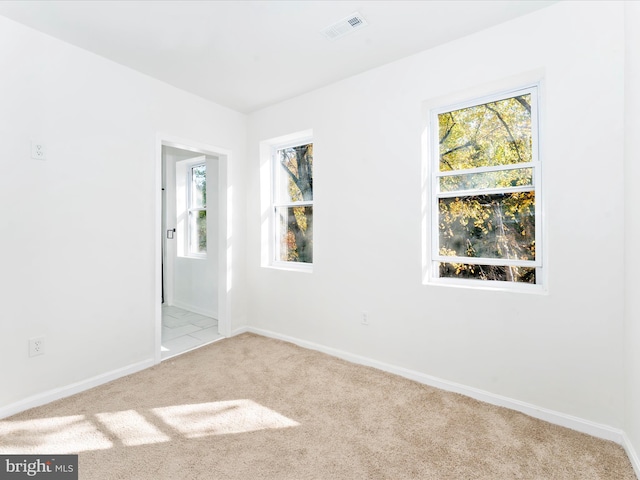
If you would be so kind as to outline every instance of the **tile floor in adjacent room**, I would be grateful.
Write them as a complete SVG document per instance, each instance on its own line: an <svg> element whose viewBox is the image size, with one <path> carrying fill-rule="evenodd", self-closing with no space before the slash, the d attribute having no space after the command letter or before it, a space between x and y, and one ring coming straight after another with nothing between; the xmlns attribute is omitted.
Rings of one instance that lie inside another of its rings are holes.
<svg viewBox="0 0 640 480"><path fill-rule="evenodd" d="M223 338L218 332L218 323L216 319L195 313L173 306L168 306L162 305L162 360L179 354L214 341Z"/></svg>

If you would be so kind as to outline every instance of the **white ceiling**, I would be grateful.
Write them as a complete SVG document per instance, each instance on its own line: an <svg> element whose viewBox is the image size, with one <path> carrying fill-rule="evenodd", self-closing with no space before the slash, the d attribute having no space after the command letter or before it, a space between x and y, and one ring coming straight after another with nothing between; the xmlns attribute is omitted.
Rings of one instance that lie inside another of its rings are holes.
<svg viewBox="0 0 640 480"><path fill-rule="evenodd" d="M237 111L250 112L323 86L550 5L555 0L441 1L263 1L0 1L0 14L31 27ZM335 41L327 40L319 31L354 12L362 14L370 25Z"/></svg>

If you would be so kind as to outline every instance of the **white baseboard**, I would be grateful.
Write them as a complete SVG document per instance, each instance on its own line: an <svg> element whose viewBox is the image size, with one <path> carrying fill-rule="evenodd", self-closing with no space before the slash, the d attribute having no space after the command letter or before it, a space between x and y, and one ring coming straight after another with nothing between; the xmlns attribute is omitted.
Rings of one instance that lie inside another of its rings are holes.
<svg viewBox="0 0 640 480"><path fill-rule="evenodd" d="M245 333L250 331L249 327L247 327L246 325L235 329L232 331L230 336L232 337L240 334ZM258 333L256 330L255 333ZM250 330L253 331L255 330Z"/></svg>
<svg viewBox="0 0 640 480"><path fill-rule="evenodd" d="M623 445L632 465L635 472L637 478L640 479L640 458L627 434L623 432Z"/></svg>
<svg viewBox="0 0 640 480"><path fill-rule="evenodd" d="M29 409L49 403L56 400L70 396L128 375L141 371L154 365L153 359L143 361L93 377L85 380L37 394L17 402L0 408L0 419L5 418Z"/></svg>
<svg viewBox="0 0 640 480"><path fill-rule="evenodd" d="M600 438L612 441L622 445L627 449L631 448L630 442L628 448L624 440L625 435L622 430L531 404L435 377L416 371L396 366L312 342L249 326L245 330L257 334L286 341L307 348L318 351L358 364L372 367L410 379L436 388L461 394L491 404L511 409L548 422L565 427Z"/></svg>
<svg viewBox="0 0 640 480"><path fill-rule="evenodd" d="M195 313L205 316L215 318L217 319L217 313L211 310L203 309L189 304L174 300L170 305Z"/></svg>
<svg viewBox="0 0 640 480"><path fill-rule="evenodd" d="M270 331L248 326L243 326L233 330L231 336L249 332L285 341L358 364L372 367L444 390L462 394L484 402L522 412L530 416L600 438L616 442L624 447L631 462L637 477L640 479L640 459L630 440L624 431L587 420L474 388L375 360L323 345ZM0 419L58 400L148 368L155 364L152 358L78 382L35 395L15 403L0 408Z"/></svg>

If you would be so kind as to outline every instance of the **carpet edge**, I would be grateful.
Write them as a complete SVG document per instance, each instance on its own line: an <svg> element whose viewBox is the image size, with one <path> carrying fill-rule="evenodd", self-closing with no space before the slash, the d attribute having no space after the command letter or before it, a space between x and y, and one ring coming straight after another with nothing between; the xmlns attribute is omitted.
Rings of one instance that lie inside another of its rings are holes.
<svg viewBox="0 0 640 480"><path fill-rule="evenodd" d="M409 379L427 385L447 391L464 395L483 402L517 411L538 419L602 439L612 441L626 448L625 435L623 430L581 418L482 390L436 377L413 370L378 361L373 359L298 338L263 329L249 326L236 334L248 332L289 342L302 347L317 351L358 364L371 367Z"/></svg>
<svg viewBox="0 0 640 480"><path fill-rule="evenodd" d="M148 359L136 363L107 372L67 385L49 390L26 398L10 404L0 407L0 419L2 419L45 404L79 393L115 380L141 371L151 367L157 363L152 359Z"/></svg>
<svg viewBox="0 0 640 480"><path fill-rule="evenodd" d="M631 463L637 478L640 479L640 458L627 434L623 430L622 434L623 442L622 446L623 446Z"/></svg>

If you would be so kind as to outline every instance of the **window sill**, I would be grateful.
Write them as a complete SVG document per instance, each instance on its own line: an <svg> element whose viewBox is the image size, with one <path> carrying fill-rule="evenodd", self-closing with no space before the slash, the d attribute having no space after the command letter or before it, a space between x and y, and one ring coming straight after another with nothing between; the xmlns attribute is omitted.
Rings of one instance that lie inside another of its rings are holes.
<svg viewBox="0 0 640 480"><path fill-rule="evenodd" d="M188 259L199 260L205 260L207 259L207 255L202 255L190 254L188 255L178 255L178 258Z"/></svg>
<svg viewBox="0 0 640 480"><path fill-rule="evenodd" d="M313 273L313 264L304 263L286 262L275 262L270 265L267 265L266 268L278 270L289 271L294 272Z"/></svg>
<svg viewBox="0 0 640 480"><path fill-rule="evenodd" d="M448 278L430 278L423 281L423 285L427 286L450 287L474 290L494 291L512 293L519 293L543 295L548 295L548 291L546 287L542 285L496 281L473 280Z"/></svg>

